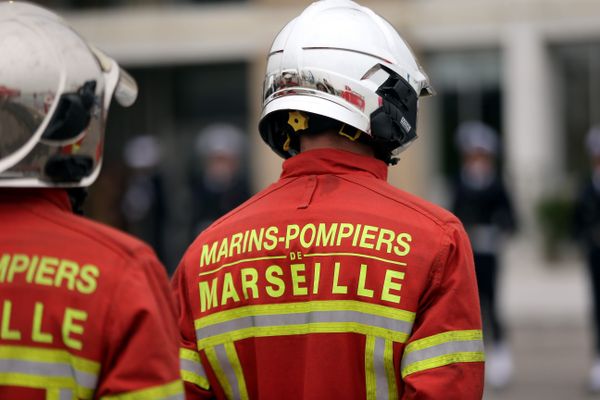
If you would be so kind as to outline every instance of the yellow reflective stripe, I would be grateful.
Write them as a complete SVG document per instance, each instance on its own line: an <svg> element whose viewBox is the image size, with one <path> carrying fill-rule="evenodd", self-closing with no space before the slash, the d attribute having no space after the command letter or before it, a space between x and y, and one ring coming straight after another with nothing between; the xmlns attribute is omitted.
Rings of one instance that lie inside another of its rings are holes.
<svg viewBox="0 0 600 400"><path fill-rule="evenodd" d="M166 384L129 392L101 397L100 400L159 400L173 397L183 399L184 392L182 380L177 380Z"/></svg>
<svg viewBox="0 0 600 400"><path fill-rule="evenodd" d="M374 364L375 341L375 337L369 335L366 337L365 350L365 368L366 390L366 396L367 400L375 400L377 395L376 390L376 380Z"/></svg>
<svg viewBox="0 0 600 400"><path fill-rule="evenodd" d="M313 311L354 311L406 322L413 322L415 318L415 313L390 307L351 300L334 300L330 301L317 301L263 305L252 305L215 313L205 317L195 320L195 328L200 329L212 325L250 316L255 316L279 314L306 313Z"/></svg>
<svg viewBox="0 0 600 400"><path fill-rule="evenodd" d="M226 398L233 399L233 392L231 387L219 362L214 348L210 347L205 349L204 350L208 360L222 388L225 394Z"/></svg>
<svg viewBox="0 0 600 400"><path fill-rule="evenodd" d="M234 344L230 342L225 344L225 350L229 361L234 371L238 384L240 395L241 400L248 400L249 398L241 364L238 357Z"/></svg>
<svg viewBox="0 0 600 400"><path fill-rule="evenodd" d="M184 348L180 348L180 358L183 359L197 363L201 364L200 356L199 355L197 351L192 350Z"/></svg>
<svg viewBox="0 0 600 400"><path fill-rule="evenodd" d="M100 371L100 363L76 356L65 350L59 349L48 349L24 346L0 345L0 360L13 360L32 363L60 364L60 367L74 370L74 375L68 374L61 376L54 376L33 372L0 372L0 383L32 388L54 388L71 389L79 398L88 399L93 397L97 377ZM90 387L82 386L79 378L89 383Z"/></svg>
<svg viewBox="0 0 600 400"><path fill-rule="evenodd" d="M398 393L396 381L395 368L393 360L393 342L389 340L385 340L384 363L388 385L388 397L390 400L394 400L398 399Z"/></svg>
<svg viewBox="0 0 600 400"><path fill-rule="evenodd" d="M208 390L210 387L210 385L207 378L196 374L190 371L184 370L179 371L181 372L182 380L196 385L202 388L203 389Z"/></svg>
<svg viewBox="0 0 600 400"><path fill-rule="evenodd" d="M203 370L200 357L197 351L192 350L184 348L180 348L180 359L185 361L182 361L182 367L180 370L183 381L191 383L196 385L206 390L210 389L210 385L206 377L197 373ZM185 367L184 362L186 361L192 363L193 363L195 371L193 371L183 368Z"/></svg>
<svg viewBox="0 0 600 400"><path fill-rule="evenodd" d="M402 370L402 376L403 378L410 374L421 371L460 362L480 362L484 361L485 357L483 352L460 352L440 356L413 363Z"/></svg>
<svg viewBox="0 0 600 400"><path fill-rule="evenodd" d="M229 332L199 340L197 344L199 349L203 349L230 341L237 341L252 337L263 337L293 335L299 335L317 333L356 333L366 335L374 335L400 343L404 343L408 339L408 334L387 329L354 322L315 322L317 323L300 324L288 326L279 326L251 327Z"/></svg>
<svg viewBox="0 0 600 400"><path fill-rule="evenodd" d="M342 300L338 301L319 301L292 303L288 303L265 305L255 305L242 307L213 314L196 320L195 325L196 329L244 317L253 316L279 314L306 313L313 311L355 311L370 314L401 321L413 322L415 318L415 313L390 307L350 300Z"/></svg>
<svg viewBox="0 0 600 400"><path fill-rule="evenodd" d="M401 366L401 374L403 378L412 373L438 367L460 362L479 362L484 360L483 343L483 336L481 330L462 330L445 332L421 339L408 344L403 355Z"/></svg>
<svg viewBox="0 0 600 400"><path fill-rule="evenodd" d="M51 388L46 390L46 400L60 400L61 389L57 388Z"/></svg>
<svg viewBox="0 0 600 400"><path fill-rule="evenodd" d="M80 371L96 375L100 372L101 365L97 362L74 355L65 350L53 349L47 349L23 346L16 346L0 345L0 359L11 359L27 361L40 362L69 363L76 369Z"/></svg>
<svg viewBox="0 0 600 400"><path fill-rule="evenodd" d="M94 390L81 387L78 387L74 379L70 377L55 377L39 376L22 373L0 373L0 386L17 386L38 389L70 389L75 390L79 399L92 399L94 394Z"/></svg>
<svg viewBox="0 0 600 400"><path fill-rule="evenodd" d="M421 350L430 347L453 341L483 340L482 330L462 330L460 331L450 331L438 334L432 336L417 340L408 344L405 350L405 354L415 351Z"/></svg>

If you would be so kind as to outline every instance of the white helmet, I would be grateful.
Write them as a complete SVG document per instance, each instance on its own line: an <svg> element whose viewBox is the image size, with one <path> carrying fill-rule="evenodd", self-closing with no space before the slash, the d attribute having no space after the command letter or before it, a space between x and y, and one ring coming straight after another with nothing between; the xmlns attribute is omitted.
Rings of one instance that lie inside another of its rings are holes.
<svg viewBox="0 0 600 400"><path fill-rule="evenodd" d="M312 4L299 16L287 24L275 39L269 54L263 94L263 108L259 129L263 138L272 149L286 159L298 152L298 133L333 128L323 121L336 121L341 127L341 134L355 141L364 131L369 142L380 151L378 156L391 164L397 161L392 157L416 138L417 97L434 94L429 82L408 46L389 23L369 9L348 0L322 0Z"/></svg>
<svg viewBox="0 0 600 400"><path fill-rule="evenodd" d="M136 82L112 60L89 44L76 33L57 15L36 5L20 2L0 2L0 187L82 187L90 185L99 174L102 158L105 124L108 110L113 94L122 105L129 106L135 101L137 94Z"/></svg>
<svg viewBox="0 0 600 400"><path fill-rule="evenodd" d="M498 152L498 134L492 127L480 121L467 121L461 123L456 130L456 143L459 149L463 154L481 151L495 156Z"/></svg>

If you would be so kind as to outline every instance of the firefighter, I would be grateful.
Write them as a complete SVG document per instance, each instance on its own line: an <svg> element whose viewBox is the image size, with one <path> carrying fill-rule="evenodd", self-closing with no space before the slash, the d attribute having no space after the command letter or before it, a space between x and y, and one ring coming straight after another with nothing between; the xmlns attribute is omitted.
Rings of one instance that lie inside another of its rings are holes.
<svg viewBox="0 0 600 400"><path fill-rule="evenodd" d="M486 380L490 386L498 389L506 387L512 378L513 362L504 324L499 313L497 300L499 271L501 267L502 243L506 235L513 234L518 226L510 193L503 181L501 174L496 165L499 149L497 134L493 128L479 121L465 121L458 126L456 137L457 145L462 157L462 166L458 177L455 182L452 210L464 225L470 239L474 254L474 260L484 324L487 330L486 338L489 339L487 355Z"/></svg>
<svg viewBox="0 0 600 400"><path fill-rule="evenodd" d="M431 86L405 42L385 19L349 0L325 0L314 3L279 32L269 53L259 131L267 144L284 159L281 179L208 227L187 250L172 281L179 304L182 376L188 398L249 399L481 399L483 388L483 348L479 304L471 248L461 224L452 214L386 183L387 165L396 163L398 151L414 140L418 97L432 94ZM325 79L332 90L323 90Z"/></svg>
<svg viewBox="0 0 600 400"><path fill-rule="evenodd" d="M176 311L165 270L148 246L124 234L73 214L81 205L85 189L99 174L108 106L113 96L124 106L134 103L137 92L135 82L112 60L85 41L52 12L31 4L19 2L1 2L0 10L0 85L14 89L13 94L0 96L0 336L0 398L37 400L98 399L184 399L179 371Z"/></svg>
<svg viewBox="0 0 600 400"><path fill-rule="evenodd" d="M586 136L586 145L589 158L590 171L589 175L581 186L574 205L573 226L576 237L581 244L585 255L587 268L589 272L592 322L594 340L592 353L593 363L588 375L587 386L590 392L600 393L600 125L591 126Z"/></svg>

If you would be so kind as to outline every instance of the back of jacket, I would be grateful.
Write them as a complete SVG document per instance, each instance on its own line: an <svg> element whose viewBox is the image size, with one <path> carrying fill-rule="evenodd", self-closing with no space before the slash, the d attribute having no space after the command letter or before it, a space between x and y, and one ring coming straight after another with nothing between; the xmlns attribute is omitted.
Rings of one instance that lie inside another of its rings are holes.
<svg viewBox="0 0 600 400"><path fill-rule="evenodd" d="M312 150L285 161L281 180L211 226L190 246L173 280L180 308L182 375L190 398L265 399L480 399L483 387L483 349L478 299L470 247L460 223L451 214L394 188L385 182L387 166L376 159L336 150Z"/></svg>
<svg viewBox="0 0 600 400"><path fill-rule="evenodd" d="M59 190L1 189L0 194L0 298L0 399L54 400L110 398L129 399L170 399L183 398L183 390L179 375L175 310L165 271L150 248L127 235L72 214L66 192Z"/></svg>

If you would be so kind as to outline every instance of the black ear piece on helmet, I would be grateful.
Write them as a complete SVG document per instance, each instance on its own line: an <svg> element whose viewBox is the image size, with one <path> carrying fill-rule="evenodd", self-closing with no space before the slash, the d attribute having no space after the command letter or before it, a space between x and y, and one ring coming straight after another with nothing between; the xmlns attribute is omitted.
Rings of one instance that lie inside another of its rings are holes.
<svg viewBox="0 0 600 400"><path fill-rule="evenodd" d="M382 106L376 110L371 115L371 131L375 144L384 147L386 151L390 152L395 149L404 146L416 138L417 102L418 98L417 94L407 81L394 71L383 65L379 66L389 74L388 79L381 85L376 92L382 99ZM388 159L383 161L393 163L390 153Z"/></svg>
<svg viewBox="0 0 600 400"><path fill-rule="evenodd" d="M91 80L84 83L84 84L76 93L64 93L60 98L56 110L45 131L42 136L42 140L57 141L66 141L74 139L82 133L90 123L92 106L94 106L95 100L96 81Z"/></svg>
<svg viewBox="0 0 600 400"><path fill-rule="evenodd" d="M293 134L293 130L289 123L289 112L286 110L280 110L273 113L259 122L259 131L264 141L280 156L286 159L291 157L293 155L290 149L296 148L297 135Z"/></svg>

